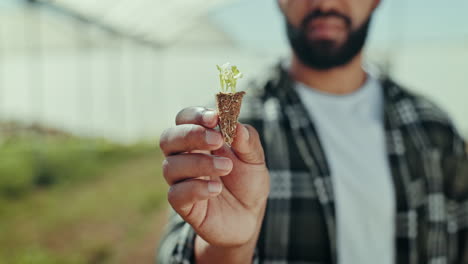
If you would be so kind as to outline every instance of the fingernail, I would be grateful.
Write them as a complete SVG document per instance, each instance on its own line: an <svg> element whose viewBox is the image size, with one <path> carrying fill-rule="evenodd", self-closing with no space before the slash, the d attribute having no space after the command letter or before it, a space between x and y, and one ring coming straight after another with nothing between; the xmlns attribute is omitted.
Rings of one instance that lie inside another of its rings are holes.
<svg viewBox="0 0 468 264"><path fill-rule="evenodd" d="M216 169L226 171L231 169L231 161L227 158L214 158L214 166Z"/></svg>
<svg viewBox="0 0 468 264"><path fill-rule="evenodd" d="M220 182L214 181L209 181L208 184L208 189L209 193L213 194L217 194L217 193L221 192L222 188L222 186Z"/></svg>
<svg viewBox="0 0 468 264"><path fill-rule="evenodd" d="M207 130L206 133L206 142L210 145L216 145L218 144L220 139L218 134L216 132L209 130Z"/></svg>
<svg viewBox="0 0 468 264"><path fill-rule="evenodd" d="M207 110L209 111L204 112L203 117L203 122L206 123L211 123L216 113L213 111Z"/></svg>
<svg viewBox="0 0 468 264"><path fill-rule="evenodd" d="M243 127L244 132L246 136L245 140L248 141L250 136L250 133L245 125L242 125Z"/></svg>

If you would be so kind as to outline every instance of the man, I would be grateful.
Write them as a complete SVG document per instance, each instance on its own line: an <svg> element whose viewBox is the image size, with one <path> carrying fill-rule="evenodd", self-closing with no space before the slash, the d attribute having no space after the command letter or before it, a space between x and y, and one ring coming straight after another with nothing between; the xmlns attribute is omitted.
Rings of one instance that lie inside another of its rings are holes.
<svg viewBox="0 0 468 264"><path fill-rule="evenodd" d="M176 127L166 130L161 137L160 146L166 156L163 166L164 176L170 186L168 199L175 212L159 251L158 263L354 263L365 264L468 263L468 162L465 144L444 113L428 101L405 90L387 78L380 78L362 68L362 49L373 12L379 4L379 0L278 0L284 16L293 55L289 65L280 65L265 83L250 91L243 111L245 115L237 130L237 135L231 147L224 145L220 133L216 131L217 115L214 111L201 107L186 108L177 114Z"/></svg>

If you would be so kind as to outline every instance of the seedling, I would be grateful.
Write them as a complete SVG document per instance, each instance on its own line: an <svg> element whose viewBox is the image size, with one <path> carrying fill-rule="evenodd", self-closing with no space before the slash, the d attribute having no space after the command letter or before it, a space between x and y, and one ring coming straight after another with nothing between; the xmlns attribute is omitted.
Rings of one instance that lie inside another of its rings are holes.
<svg viewBox="0 0 468 264"><path fill-rule="evenodd" d="M217 69L219 70L219 74L221 90L216 96L217 108L218 109L219 123L220 130L225 142L230 146L234 140L236 134L237 124L242 102L243 97L246 93L244 91L236 92L236 88L238 79L242 78L243 74L238 70L237 66L226 63L221 66L217 65Z"/></svg>

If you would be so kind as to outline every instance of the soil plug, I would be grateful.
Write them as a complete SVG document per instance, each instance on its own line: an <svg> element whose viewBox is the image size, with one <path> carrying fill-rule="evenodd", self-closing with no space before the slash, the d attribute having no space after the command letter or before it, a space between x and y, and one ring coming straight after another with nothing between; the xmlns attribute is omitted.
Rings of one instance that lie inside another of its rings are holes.
<svg viewBox="0 0 468 264"><path fill-rule="evenodd" d="M243 75L236 66L227 63L217 67L220 73L219 76L220 77L221 91L216 96L216 101L219 119L219 128L225 142L230 146L234 140L236 132L237 124L243 98L245 91L237 92L236 91L237 80L243 77Z"/></svg>

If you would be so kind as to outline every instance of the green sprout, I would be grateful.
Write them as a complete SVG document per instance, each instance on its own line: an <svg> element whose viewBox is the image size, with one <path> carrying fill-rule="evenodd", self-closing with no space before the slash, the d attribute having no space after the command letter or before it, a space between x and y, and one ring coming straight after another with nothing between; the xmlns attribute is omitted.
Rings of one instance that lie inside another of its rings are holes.
<svg viewBox="0 0 468 264"><path fill-rule="evenodd" d="M229 64L231 63L226 63L221 66L217 65L216 66L220 73L219 75L220 79L221 89L222 92L228 92L235 93L236 91L237 80L243 77L243 74L238 70L237 66L233 65Z"/></svg>

